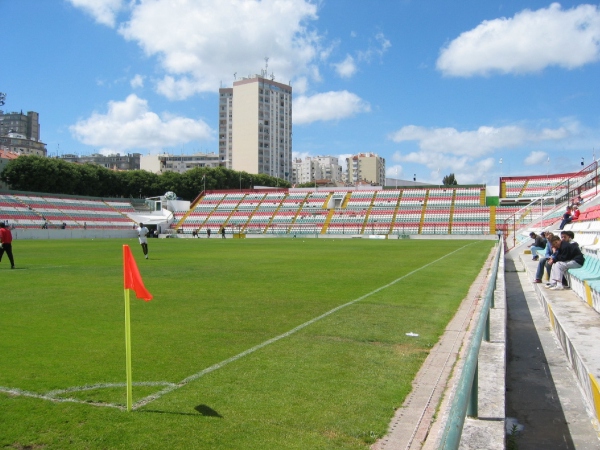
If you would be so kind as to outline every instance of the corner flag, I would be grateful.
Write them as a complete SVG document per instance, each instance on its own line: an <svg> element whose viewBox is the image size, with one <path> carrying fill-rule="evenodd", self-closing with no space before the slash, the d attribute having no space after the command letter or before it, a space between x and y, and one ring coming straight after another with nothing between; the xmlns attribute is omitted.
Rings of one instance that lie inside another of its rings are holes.
<svg viewBox="0 0 600 450"><path fill-rule="evenodd" d="M124 289L130 289L134 290L137 298L149 301L153 298L152 296L145 287L134 258L128 245L123 245L124 275Z"/></svg>
<svg viewBox="0 0 600 450"><path fill-rule="evenodd" d="M128 245L123 245L124 282L125 310L126 365L127 389L127 411L131 411L132 407L132 377L131 354L131 337L130 314L130 302L129 289L135 290L136 297L148 301L152 299L152 295L148 292L144 285L135 260Z"/></svg>

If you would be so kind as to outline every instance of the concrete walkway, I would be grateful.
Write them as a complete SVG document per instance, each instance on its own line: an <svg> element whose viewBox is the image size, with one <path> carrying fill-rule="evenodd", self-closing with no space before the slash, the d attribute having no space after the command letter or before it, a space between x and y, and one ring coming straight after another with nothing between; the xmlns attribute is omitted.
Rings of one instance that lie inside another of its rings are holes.
<svg viewBox="0 0 600 450"><path fill-rule="evenodd" d="M547 300L543 296L576 296L572 291L553 292L542 289L532 283L532 274L537 264L530 261L530 255L524 255L517 249L506 254L506 289L508 314L507 329L507 349L506 400L507 432L512 435L507 440L514 442L519 450L540 449L600 449L598 426L589 405L584 401L584 396L571 365L557 338L543 305Z"/></svg>

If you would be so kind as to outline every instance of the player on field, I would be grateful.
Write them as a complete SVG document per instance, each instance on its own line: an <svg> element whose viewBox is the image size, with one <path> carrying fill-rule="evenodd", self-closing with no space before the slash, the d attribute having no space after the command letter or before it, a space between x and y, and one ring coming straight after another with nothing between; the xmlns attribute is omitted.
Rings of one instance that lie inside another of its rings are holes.
<svg viewBox="0 0 600 450"><path fill-rule="evenodd" d="M148 250L147 237L149 233L149 231L147 227L145 227L143 223L139 223L139 227L137 229L140 244L142 248L145 258L148 259Z"/></svg>
<svg viewBox="0 0 600 450"><path fill-rule="evenodd" d="M5 227L5 222L0 222L0 262L5 251L7 255L11 264L11 269L15 268L13 255L12 250L12 235L10 230Z"/></svg>

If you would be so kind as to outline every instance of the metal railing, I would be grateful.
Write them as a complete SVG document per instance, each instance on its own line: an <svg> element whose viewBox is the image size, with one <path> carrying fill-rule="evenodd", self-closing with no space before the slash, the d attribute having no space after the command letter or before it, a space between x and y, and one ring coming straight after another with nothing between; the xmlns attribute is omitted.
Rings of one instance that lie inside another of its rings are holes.
<svg viewBox="0 0 600 450"><path fill-rule="evenodd" d="M516 246L516 234L520 229L533 224L539 221L558 206L571 200L584 191L595 187L597 195L598 183L598 160L594 162L575 174L558 183L543 194L505 219L496 221L496 227L498 231L502 231L506 238L512 234L513 246Z"/></svg>
<svg viewBox="0 0 600 450"><path fill-rule="evenodd" d="M474 330L472 339L466 355L464 364L454 399L451 407L448 421L445 427L440 448L446 450L454 450L459 448L463 428L466 416L477 417L478 413L478 360L481 343L483 339L489 342L490 338L490 309L494 307L494 294L498 272L500 258L503 254L504 243L499 239L499 244L496 248L496 255L491 269L491 273L485 293L483 305Z"/></svg>

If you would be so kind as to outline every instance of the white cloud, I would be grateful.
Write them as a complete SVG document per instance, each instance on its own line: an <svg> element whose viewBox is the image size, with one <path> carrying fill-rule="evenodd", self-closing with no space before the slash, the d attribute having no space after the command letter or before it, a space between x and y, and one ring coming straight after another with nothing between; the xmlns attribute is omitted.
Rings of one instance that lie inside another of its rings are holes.
<svg viewBox="0 0 600 450"><path fill-rule="evenodd" d="M341 62L336 64L332 64L334 67L338 75L343 78L348 78L352 76L357 70L357 68L354 59L351 55L347 55L345 59Z"/></svg>
<svg viewBox="0 0 600 450"><path fill-rule="evenodd" d="M398 152L394 154L393 159L410 163L422 164L430 170L430 180L423 180L421 176L417 174L417 181L421 181L434 183L440 183L444 176L454 173L459 184L480 184L495 164L494 158L490 157L482 160L475 160L465 156L459 157L449 155L437 154L434 159L423 152L414 152L404 155ZM412 179L412 175L406 178Z"/></svg>
<svg viewBox="0 0 600 450"><path fill-rule="evenodd" d="M116 21L116 16L119 11L123 9L124 4L124 0L68 0L72 5L83 10L84 11L95 19L97 23L105 25L114 28Z"/></svg>
<svg viewBox="0 0 600 450"><path fill-rule="evenodd" d="M294 82L292 86L294 94L299 95L303 95L308 89L309 82L308 81L306 77L298 77Z"/></svg>
<svg viewBox="0 0 600 450"><path fill-rule="evenodd" d="M264 58L269 57L268 74L274 73L276 79L287 83L295 77L306 76L316 79L320 78L317 64L321 49L321 37L307 25L317 19L317 6L308 0L233 0L225 1L203 0L153 0L133 4L130 20L119 27L119 32L128 40L135 41L149 56L157 56L166 75L158 87L159 91L170 99L184 99L197 93L217 90L222 80L233 80L233 74L237 73L238 78L259 73L265 66Z"/></svg>
<svg viewBox="0 0 600 450"><path fill-rule="evenodd" d="M391 47L391 42L385 37L383 33L378 33L375 37L376 44L371 44L366 51L359 51L357 57L359 61L363 61L368 63L371 62L373 55L378 55L376 56L382 57L387 50Z"/></svg>
<svg viewBox="0 0 600 450"><path fill-rule="evenodd" d="M496 162L494 158L488 158L478 161L466 168L462 168L455 171L455 177L459 184L480 184L485 177L496 168ZM450 169L449 173L453 173Z"/></svg>
<svg viewBox="0 0 600 450"><path fill-rule="evenodd" d="M143 88L144 84L145 77L141 75L137 74L130 80L130 84L132 88Z"/></svg>
<svg viewBox="0 0 600 450"><path fill-rule="evenodd" d="M513 126L495 127L483 126L474 131L459 131L454 128L426 128L413 125L403 127L389 136L391 140L398 143L408 141L417 141L420 149L428 153L440 153L471 157L472 158L484 156L497 149L514 148L527 143L549 140L558 140L566 138L570 133L564 126L556 129L543 129L539 131L532 131L519 126Z"/></svg>
<svg viewBox="0 0 600 450"><path fill-rule="evenodd" d="M338 120L354 116L356 114L370 111L370 105L355 94L349 92L345 91L333 91L317 94L310 97L304 96L300 96L294 99L294 124L306 124L318 121L325 121Z"/></svg>
<svg viewBox="0 0 600 450"><path fill-rule="evenodd" d="M519 151L533 143L563 141L572 138L579 125L570 119L563 122L563 126L554 129L548 128L533 130L515 125L500 127L483 126L471 131L459 131L454 128L428 128L411 125L403 127L389 136L396 143L416 142L418 149L406 152L396 151L390 160L398 163L410 163L422 165L433 171L440 169L441 177L453 172L460 184L475 184L480 183L495 170L498 170L496 157L491 155L499 151L511 149ZM532 151L526 160L534 161L546 157L544 152Z"/></svg>
<svg viewBox="0 0 600 450"><path fill-rule="evenodd" d="M600 60L600 9L594 5L581 5L564 11L558 3L553 3L547 8L534 11L524 10L511 18L502 18L483 22L475 28L463 33L442 49L436 67L446 75L467 77L477 75L538 72L549 66L556 66L571 69Z"/></svg>
<svg viewBox="0 0 600 450"><path fill-rule="evenodd" d="M403 173L403 168L400 164L396 164L392 166L386 166L386 177L395 179L399 179L402 177Z"/></svg>
<svg viewBox="0 0 600 450"><path fill-rule="evenodd" d="M308 152L297 152L293 151L292 154L292 158L295 159L299 159L303 160L309 157L314 157Z"/></svg>
<svg viewBox="0 0 600 450"><path fill-rule="evenodd" d="M164 148L199 140L208 140L212 138L212 132L209 126L201 120L195 120L188 118L165 114L161 116L149 110L147 101L131 94L122 102L114 101L108 102L108 110L107 114L94 113L87 119L79 121L69 128L75 139L87 145L101 147L101 151L106 152L126 151L136 149L156 151Z"/></svg>
<svg viewBox="0 0 600 450"><path fill-rule="evenodd" d="M547 161L548 157L548 153L541 151L533 151L524 159L524 164L528 166L537 165L541 164Z"/></svg>

